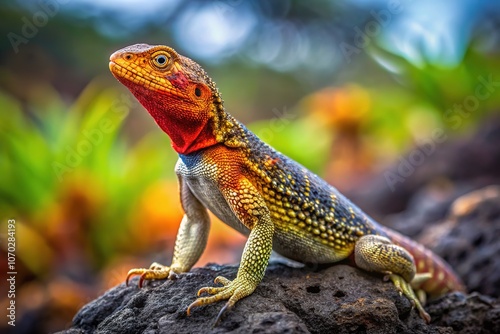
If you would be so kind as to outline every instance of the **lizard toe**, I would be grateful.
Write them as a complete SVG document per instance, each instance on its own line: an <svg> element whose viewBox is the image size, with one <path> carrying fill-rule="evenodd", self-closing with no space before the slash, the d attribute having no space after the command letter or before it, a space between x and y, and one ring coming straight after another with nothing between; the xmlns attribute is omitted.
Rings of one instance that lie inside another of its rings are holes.
<svg viewBox="0 0 500 334"><path fill-rule="evenodd" d="M170 268L166 266L158 265L157 263L153 263L150 268L136 268L129 270L126 279L126 285L128 286L130 278L138 275L140 276L138 284L139 288L142 288L143 284L145 280L162 279L169 277L170 272Z"/></svg>
<svg viewBox="0 0 500 334"><path fill-rule="evenodd" d="M413 289L409 283L402 277L395 274L393 274L388 277L400 293L406 296L412 305L412 307L415 307L419 313L422 319L423 318L426 323L430 323L431 319L428 313L424 309L419 299L416 295Z"/></svg>
<svg viewBox="0 0 500 334"><path fill-rule="evenodd" d="M214 295L206 297L202 297L198 298L192 303L188 306L187 311L187 315L189 316L192 308L207 305L218 302L219 301L228 299L232 296L234 292L234 288L228 288L224 287L220 288L214 288L206 287L208 288L204 288L200 289L200 291L206 289L222 289L219 291Z"/></svg>
<svg viewBox="0 0 500 334"><path fill-rule="evenodd" d="M189 316L192 308L211 304L223 300L229 300L219 313L216 320L215 325L220 321L225 313L233 307L236 302L252 293L255 289L257 284L253 284L246 280L239 277L232 281L220 276L215 279L216 284L217 282L225 285L222 287L203 287L198 292L198 296L204 293L210 294L213 296L202 297L198 298L187 307L187 315Z"/></svg>
<svg viewBox="0 0 500 334"><path fill-rule="evenodd" d="M206 293L210 295L214 295L227 289L225 288L227 287L204 287L198 290L200 291L197 292L197 296L201 296L202 294Z"/></svg>
<svg viewBox="0 0 500 334"><path fill-rule="evenodd" d="M225 286L229 285L232 281L222 276L219 276L215 278L214 282L216 283L223 284L221 285Z"/></svg>

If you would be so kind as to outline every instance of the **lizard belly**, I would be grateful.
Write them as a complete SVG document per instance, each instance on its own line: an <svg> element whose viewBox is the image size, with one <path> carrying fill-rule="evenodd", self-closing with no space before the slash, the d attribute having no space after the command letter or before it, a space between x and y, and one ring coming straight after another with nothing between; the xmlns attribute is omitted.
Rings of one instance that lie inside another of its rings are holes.
<svg viewBox="0 0 500 334"><path fill-rule="evenodd" d="M280 229L279 225L275 224L276 228L273 240L273 249L278 253L283 256L302 263L316 263L321 264L338 262L348 257L355 246L347 247L342 250L336 250L332 247L324 244L320 241L309 235L304 235L304 231L291 229L284 231Z"/></svg>
<svg viewBox="0 0 500 334"><path fill-rule="evenodd" d="M195 178L185 177L184 179L191 191L200 202L218 218L223 222L243 234L247 236L250 232L246 226L242 224L233 211L222 194L215 181L203 178Z"/></svg>

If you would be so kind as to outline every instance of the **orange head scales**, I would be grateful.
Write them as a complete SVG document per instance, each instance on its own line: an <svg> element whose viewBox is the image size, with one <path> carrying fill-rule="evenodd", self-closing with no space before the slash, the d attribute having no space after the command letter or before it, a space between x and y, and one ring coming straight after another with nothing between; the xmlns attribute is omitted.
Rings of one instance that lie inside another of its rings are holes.
<svg viewBox="0 0 500 334"><path fill-rule="evenodd" d="M162 130L168 134L171 139L173 148L180 154L187 154L224 141L224 125L229 122L223 118L225 114L220 95L214 83L202 68L192 60L179 54L172 48L165 46L153 46L145 44L136 44L116 51L110 57L109 67L113 75L123 84L127 87L151 115Z"/></svg>

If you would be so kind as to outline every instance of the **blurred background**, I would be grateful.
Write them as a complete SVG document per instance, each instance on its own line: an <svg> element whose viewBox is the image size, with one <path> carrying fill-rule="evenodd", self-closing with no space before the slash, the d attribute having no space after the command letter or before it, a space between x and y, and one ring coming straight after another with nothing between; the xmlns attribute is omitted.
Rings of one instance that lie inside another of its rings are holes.
<svg viewBox="0 0 500 334"><path fill-rule="evenodd" d="M222 0L214 1L140 0L49 0L31 1L11 0L0 3L0 198L1 330L7 329L4 313L9 303L6 283L8 219L16 220L16 333L45 333L65 329L79 308L113 286L123 282L130 267L147 267L153 260L169 265L175 236L182 215L173 168L177 159L168 138L126 89L113 78L107 66L110 53L134 43L165 44L200 63L219 86L227 110L267 142L314 171L354 199L359 206L383 222L408 208L412 194L424 186L446 192L459 187L463 178L474 179L469 188L500 182L500 166L484 145L499 137L500 77L500 3L492 0L421 0L266 1ZM209 244L197 267L210 262L233 263L239 261L245 239L214 219Z"/></svg>

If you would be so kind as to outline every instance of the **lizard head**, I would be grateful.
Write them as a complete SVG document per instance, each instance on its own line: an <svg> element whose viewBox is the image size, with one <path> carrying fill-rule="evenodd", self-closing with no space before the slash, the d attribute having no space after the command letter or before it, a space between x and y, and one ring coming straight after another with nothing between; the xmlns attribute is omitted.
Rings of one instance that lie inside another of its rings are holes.
<svg viewBox="0 0 500 334"><path fill-rule="evenodd" d="M109 67L113 75L124 85L129 89L138 100L148 111L162 130L168 134L176 151L181 154L187 154L222 141L218 134L219 122L218 115L223 110L222 101L216 86L200 65L190 59L179 54L172 48L165 46L152 46L145 44L137 44L116 51L110 57Z"/></svg>

